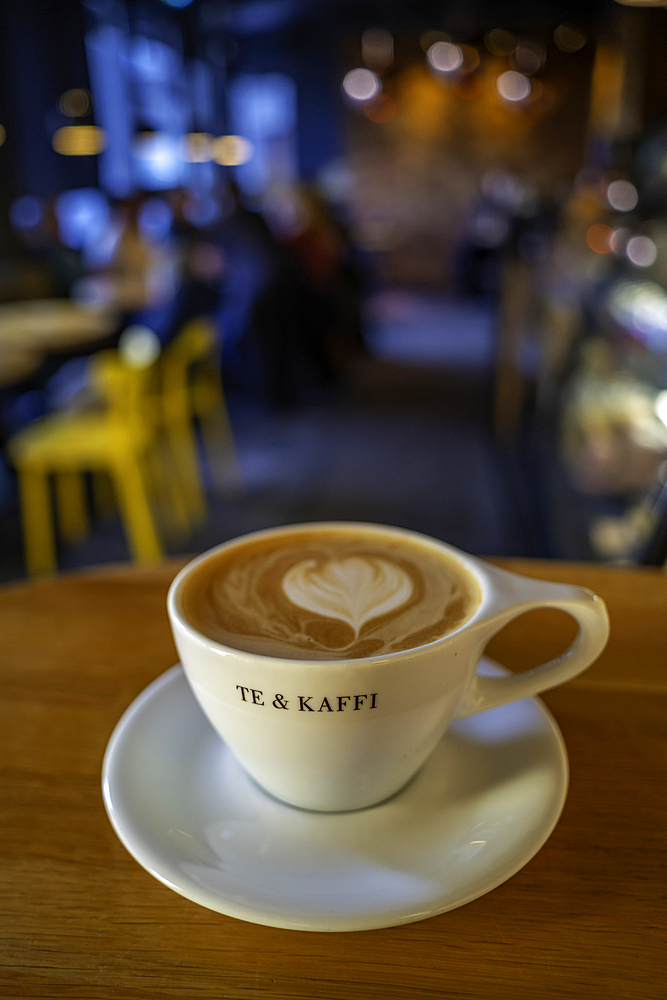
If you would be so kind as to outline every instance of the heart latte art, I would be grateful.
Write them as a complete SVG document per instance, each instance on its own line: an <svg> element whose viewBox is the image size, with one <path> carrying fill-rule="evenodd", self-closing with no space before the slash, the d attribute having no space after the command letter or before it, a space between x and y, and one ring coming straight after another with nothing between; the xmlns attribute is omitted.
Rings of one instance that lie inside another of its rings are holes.
<svg viewBox="0 0 667 1000"><path fill-rule="evenodd" d="M283 577L282 588L288 599L297 606L324 616L347 622L358 636L360 628L368 621L398 608L408 600L413 592L413 584L408 574L397 565L378 557L351 556L341 559L332 559L320 566L312 559L295 564Z"/></svg>
<svg viewBox="0 0 667 1000"><path fill-rule="evenodd" d="M333 659L369 657L415 647L436 640L457 628L473 613L480 599L476 580L451 558L426 545L395 535L356 528L301 527L285 532L243 540L213 555L194 569L183 590L182 603L185 615L198 630L223 644L248 651L286 658Z"/></svg>

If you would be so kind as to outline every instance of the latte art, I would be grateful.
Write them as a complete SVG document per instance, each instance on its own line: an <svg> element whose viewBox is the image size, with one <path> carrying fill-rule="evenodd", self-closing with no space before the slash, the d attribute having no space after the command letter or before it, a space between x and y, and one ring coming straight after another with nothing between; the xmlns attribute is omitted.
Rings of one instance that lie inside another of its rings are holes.
<svg viewBox="0 0 667 1000"><path fill-rule="evenodd" d="M338 527L302 526L289 531L247 538L219 551L192 570L181 597L184 614L197 630L222 644L250 652L292 659L354 659L391 653L430 643L459 627L475 611L480 597L476 580L459 564L434 548L387 532L364 530L363 526Z"/></svg>
<svg viewBox="0 0 667 1000"><path fill-rule="evenodd" d="M287 571L282 582L282 589L290 601L297 606L324 616L339 619L350 624L357 637L362 626L368 621L396 609L410 598L414 588L410 578L399 566L379 557L352 556L342 559L332 559L319 568L314 560L302 561Z"/></svg>

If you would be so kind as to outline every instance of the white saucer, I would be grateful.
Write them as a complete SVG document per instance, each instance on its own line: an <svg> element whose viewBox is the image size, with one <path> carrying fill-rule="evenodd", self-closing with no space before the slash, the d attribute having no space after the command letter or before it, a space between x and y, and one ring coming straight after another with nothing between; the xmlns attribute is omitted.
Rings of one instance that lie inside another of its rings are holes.
<svg viewBox="0 0 667 1000"><path fill-rule="evenodd" d="M420 773L400 794L375 807L351 813L326 814L304 811L285 805L263 792L247 775L207 721L191 693L181 668L177 665L148 686L123 715L110 739L103 765L103 795L109 818L123 845L146 870L170 888L201 905L238 918L267 925L313 931L351 931L397 925L425 918L467 903L503 883L528 862L548 839L561 813L567 792L568 766L564 742L555 721L539 699L527 699L454 723ZM498 674L504 670L486 661L483 672Z"/></svg>

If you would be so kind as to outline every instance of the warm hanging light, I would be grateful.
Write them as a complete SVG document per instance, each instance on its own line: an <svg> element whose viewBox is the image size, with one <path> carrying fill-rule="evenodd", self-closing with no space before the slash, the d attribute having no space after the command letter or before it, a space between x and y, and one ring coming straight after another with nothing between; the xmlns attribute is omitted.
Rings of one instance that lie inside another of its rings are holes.
<svg viewBox="0 0 667 1000"><path fill-rule="evenodd" d="M74 126L65 126L57 130L53 135L52 144L54 150L60 154L73 156L98 154L106 148L106 133L99 127L92 125L76 125Z"/></svg>
<svg viewBox="0 0 667 1000"><path fill-rule="evenodd" d="M211 147L211 158L221 166L239 166L249 161L254 154L254 146L248 139L237 135L225 135L213 140Z"/></svg>

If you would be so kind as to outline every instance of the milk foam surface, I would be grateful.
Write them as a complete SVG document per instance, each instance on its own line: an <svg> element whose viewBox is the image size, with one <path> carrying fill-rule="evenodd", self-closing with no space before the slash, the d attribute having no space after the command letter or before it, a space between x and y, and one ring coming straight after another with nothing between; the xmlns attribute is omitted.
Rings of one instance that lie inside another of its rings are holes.
<svg viewBox="0 0 667 1000"><path fill-rule="evenodd" d="M250 538L218 553L194 569L181 594L184 614L199 631L219 642L246 651L287 658L320 659L346 659L379 655L423 645L451 632L471 616L479 602L479 589L473 577L451 558L417 542L360 528L329 529L300 527L280 535Z"/></svg>

